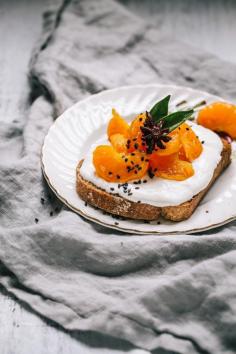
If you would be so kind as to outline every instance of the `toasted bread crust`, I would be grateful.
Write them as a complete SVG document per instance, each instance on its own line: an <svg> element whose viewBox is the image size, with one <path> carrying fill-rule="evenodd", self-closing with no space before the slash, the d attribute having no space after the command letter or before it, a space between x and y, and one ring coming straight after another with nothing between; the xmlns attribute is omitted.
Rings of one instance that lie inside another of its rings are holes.
<svg viewBox="0 0 236 354"><path fill-rule="evenodd" d="M90 182L83 179L80 173L80 167L82 166L83 160L80 161L77 167L76 174L76 186L77 192L81 198L86 202L109 213L116 215L133 219L149 220L149 221L158 219L160 215L169 220L176 221L181 221L189 218L192 214L201 200L202 199L218 177L229 164L231 155L231 145L226 140L222 139L223 145L223 149L221 155L221 159L214 172L212 179L206 188L192 198L192 199L177 206L157 207L149 204L133 202L117 195L111 194L97 187Z"/></svg>

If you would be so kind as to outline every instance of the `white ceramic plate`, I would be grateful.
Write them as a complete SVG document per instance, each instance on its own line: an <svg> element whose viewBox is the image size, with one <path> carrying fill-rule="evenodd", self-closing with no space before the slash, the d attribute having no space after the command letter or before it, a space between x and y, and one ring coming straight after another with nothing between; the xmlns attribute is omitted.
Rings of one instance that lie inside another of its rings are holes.
<svg viewBox="0 0 236 354"><path fill-rule="evenodd" d="M151 85L128 86L101 92L75 104L61 115L50 128L43 145L42 152L42 167L44 175L50 187L65 204L79 214L92 221L112 228L131 233L150 234L164 234L195 233L222 225L236 218L236 162L233 153L233 161L229 168L223 173L211 189L193 214L188 220L176 223L160 219L161 225L157 224L157 221L149 223L127 219L123 220L117 220L99 210L85 204L78 196L75 189L76 177L76 168L78 161L85 157L88 148L92 143L95 137L105 131L107 123L111 116L111 108L115 107L121 115L131 120L134 115L149 109L158 100L171 93L171 108L181 107L181 109L192 107L204 100L207 104L220 99L220 98L207 93L183 87L151 84Z"/></svg>

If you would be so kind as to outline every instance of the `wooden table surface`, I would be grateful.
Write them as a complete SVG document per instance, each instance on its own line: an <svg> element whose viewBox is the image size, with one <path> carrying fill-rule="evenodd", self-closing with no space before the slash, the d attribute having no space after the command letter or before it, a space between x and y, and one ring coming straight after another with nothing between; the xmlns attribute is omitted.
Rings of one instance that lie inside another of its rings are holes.
<svg viewBox="0 0 236 354"><path fill-rule="evenodd" d="M127 6L153 23L161 23L161 31L174 37L213 53L222 58L236 63L236 46L235 42L236 34L236 1L232 0L205 0L180 0L176 1L158 0L139 1L135 0L122 0ZM41 25L41 16L48 0L0 0L0 120L10 121L23 115L22 104L28 93L26 82L27 66L32 48L40 33ZM76 338L61 330L52 324L43 320L23 307L2 290L0 294L0 354L66 354L73 353L90 354L97 353L108 354L123 353L136 354L149 353L143 350L135 349L128 350L120 341L114 342L107 338L101 338L91 334L84 335Z"/></svg>

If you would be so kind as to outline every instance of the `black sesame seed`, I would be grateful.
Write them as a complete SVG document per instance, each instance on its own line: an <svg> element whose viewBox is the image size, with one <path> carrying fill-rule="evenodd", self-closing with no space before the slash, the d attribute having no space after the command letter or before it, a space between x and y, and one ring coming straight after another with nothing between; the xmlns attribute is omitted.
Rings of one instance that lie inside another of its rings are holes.
<svg viewBox="0 0 236 354"><path fill-rule="evenodd" d="M114 188L112 187L109 189L112 191L114 191Z"/></svg>
<svg viewBox="0 0 236 354"><path fill-rule="evenodd" d="M141 161L144 161L144 156L142 156L141 159Z"/></svg>
<svg viewBox="0 0 236 354"><path fill-rule="evenodd" d="M131 164L134 165L134 161L131 161Z"/></svg>
<svg viewBox="0 0 236 354"><path fill-rule="evenodd" d="M152 178L155 176L151 169L149 169L148 172L149 177Z"/></svg>
<svg viewBox="0 0 236 354"><path fill-rule="evenodd" d="M128 158L125 158L125 162L128 162Z"/></svg>
<svg viewBox="0 0 236 354"><path fill-rule="evenodd" d="M143 180L143 183L147 183L147 180Z"/></svg>
<svg viewBox="0 0 236 354"><path fill-rule="evenodd" d="M133 138L133 141L136 141L137 139L138 138Z"/></svg>
<svg viewBox="0 0 236 354"><path fill-rule="evenodd" d="M140 123L143 119L141 118L139 118Z"/></svg>
<svg viewBox="0 0 236 354"><path fill-rule="evenodd" d="M137 201L137 203L141 203L141 201Z"/></svg>
<svg viewBox="0 0 236 354"><path fill-rule="evenodd" d="M127 141L127 144L130 144L131 142L129 138Z"/></svg>
<svg viewBox="0 0 236 354"><path fill-rule="evenodd" d="M41 198L41 204L44 204L45 203L45 199L43 198Z"/></svg>
<svg viewBox="0 0 236 354"><path fill-rule="evenodd" d="M112 172L110 171L107 173L110 175L112 175Z"/></svg>
<svg viewBox="0 0 236 354"><path fill-rule="evenodd" d="M115 222L115 225L119 225L119 222Z"/></svg>
<svg viewBox="0 0 236 354"><path fill-rule="evenodd" d="M50 214L50 216L53 216L53 211L51 211Z"/></svg>
<svg viewBox="0 0 236 354"><path fill-rule="evenodd" d="M135 187L136 190L140 188L139 187Z"/></svg>
<svg viewBox="0 0 236 354"><path fill-rule="evenodd" d="M162 223L159 221L156 223L159 225Z"/></svg>
<svg viewBox="0 0 236 354"><path fill-rule="evenodd" d="M135 153L131 153L132 156L135 156Z"/></svg>
<svg viewBox="0 0 236 354"><path fill-rule="evenodd" d="M118 188L122 187L121 186L121 184L118 184Z"/></svg>
<svg viewBox="0 0 236 354"><path fill-rule="evenodd" d="M186 128L187 131L189 131L189 128Z"/></svg>
<svg viewBox="0 0 236 354"><path fill-rule="evenodd" d="M128 196L131 196L132 194L133 193L128 193Z"/></svg>
<svg viewBox="0 0 236 354"><path fill-rule="evenodd" d="M145 159L145 162L149 162L149 160L147 159Z"/></svg>
<svg viewBox="0 0 236 354"><path fill-rule="evenodd" d="M208 209L207 211L206 209L206 213L209 213Z"/></svg>
<svg viewBox="0 0 236 354"><path fill-rule="evenodd" d="M135 169L134 173L137 174L138 173Z"/></svg>
<svg viewBox="0 0 236 354"><path fill-rule="evenodd" d="M118 178L116 179L120 179L120 176L119 175L115 176Z"/></svg>
<svg viewBox="0 0 236 354"><path fill-rule="evenodd" d="M138 149L139 146L136 142L134 145L135 149Z"/></svg>
<svg viewBox="0 0 236 354"><path fill-rule="evenodd" d="M206 141L201 141L202 144L206 143L204 142Z"/></svg>
<svg viewBox="0 0 236 354"><path fill-rule="evenodd" d="M144 223L149 224L150 222L148 220L144 220Z"/></svg>
<svg viewBox="0 0 236 354"><path fill-rule="evenodd" d="M37 218L35 218L35 223L38 223L39 221L39 219Z"/></svg>
<svg viewBox="0 0 236 354"><path fill-rule="evenodd" d="M86 202L83 204L86 206L89 204ZM52 216L51 213L52 213L51 211L50 216Z"/></svg>

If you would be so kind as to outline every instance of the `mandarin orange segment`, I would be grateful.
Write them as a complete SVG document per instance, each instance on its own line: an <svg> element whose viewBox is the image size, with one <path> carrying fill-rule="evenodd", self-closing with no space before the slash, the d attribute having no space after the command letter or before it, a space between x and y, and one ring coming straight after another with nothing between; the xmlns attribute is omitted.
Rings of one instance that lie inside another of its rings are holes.
<svg viewBox="0 0 236 354"><path fill-rule="evenodd" d="M180 160L177 153L175 154L170 155L166 156L160 156L155 153L153 153L150 158L150 167L153 173L158 177L173 180L181 181L193 176L194 172L193 165L189 162Z"/></svg>
<svg viewBox="0 0 236 354"><path fill-rule="evenodd" d="M170 155L176 153L180 150L181 146L180 138L179 135L178 131L174 131L170 133L167 135L171 137L171 139L169 142L165 143L164 142L165 148L166 149L158 149L156 152L157 155L161 156L165 156Z"/></svg>
<svg viewBox="0 0 236 354"><path fill-rule="evenodd" d="M118 113L115 109L112 109L112 117L110 121L109 122L107 129L107 134L109 139L114 134L121 134L125 136L126 137L128 137L129 131L129 125Z"/></svg>
<svg viewBox="0 0 236 354"><path fill-rule="evenodd" d="M137 115L132 122L130 126L129 132L130 136L131 137L135 138L140 132L140 127L143 126L144 123L146 118L146 113L142 113L138 115Z"/></svg>
<svg viewBox="0 0 236 354"><path fill-rule="evenodd" d="M207 128L217 132L222 132L226 133L232 137L230 138L236 139L236 106L234 105L223 102L215 102L208 106L207 106L200 111L197 118L198 124L202 125Z"/></svg>
<svg viewBox="0 0 236 354"><path fill-rule="evenodd" d="M181 144L181 147L179 151L179 159L184 161L188 161L188 160L185 153L183 146Z"/></svg>
<svg viewBox="0 0 236 354"><path fill-rule="evenodd" d="M138 115L135 118L132 122L129 128L129 134L128 151L131 152L138 149L138 150L145 151L146 151L146 149L145 145L142 141L142 134L140 128L144 124L146 117L146 113L142 113Z"/></svg>
<svg viewBox="0 0 236 354"><path fill-rule="evenodd" d="M128 142L127 144L128 152L133 152L137 150L140 151L146 151L146 147L145 143L142 142L142 136L141 132L134 138L130 138L126 141Z"/></svg>
<svg viewBox="0 0 236 354"><path fill-rule="evenodd" d="M148 164L143 153L137 153L139 152L128 154L118 153L112 146L104 145L100 145L94 150L93 155L93 162L97 175L102 178L109 182L119 182L123 183L127 182L131 180L138 179L142 178L146 173L148 168Z"/></svg>
<svg viewBox="0 0 236 354"><path fill-rule="evenodd" d="M117 133L110 136L110 141L112 145L117 152L126 152L127 150L127 140L123 134L121 134Z"/></svg>
<svg viewBox="0 0 236 354"><path fill-rule="evenodd" d="M199 139L191 128L187 123L183 123L178 129L181 143L182 147L181 146L179 155L180 159L191 162L197 158L198 157L199 157L202 152L203 148L201 143Z"/></svg>

